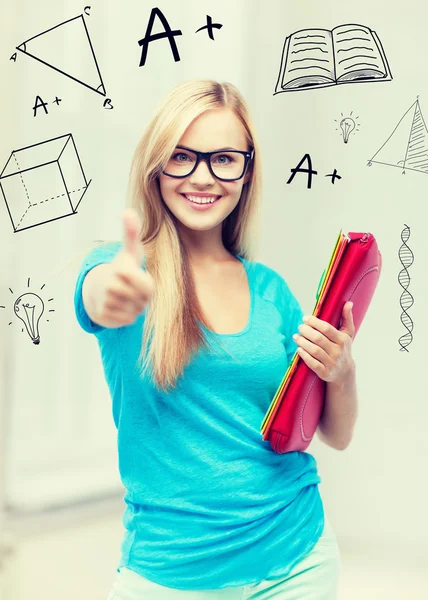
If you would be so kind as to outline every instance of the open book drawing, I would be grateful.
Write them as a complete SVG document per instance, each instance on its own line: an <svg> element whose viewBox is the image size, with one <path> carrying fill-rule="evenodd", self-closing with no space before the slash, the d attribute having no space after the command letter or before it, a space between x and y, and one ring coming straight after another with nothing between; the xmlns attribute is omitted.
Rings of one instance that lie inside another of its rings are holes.
<svg viewBox="0 0 428 600"><path fill-rule="evenodd" d="M378 81L391 81L392 77L386 57L380 41L376 33L366 26L355 24L339 25L331 30L317 28L300 30L285 38L279 74L274 95L278 93L324 87L339 84Z"/></svg>

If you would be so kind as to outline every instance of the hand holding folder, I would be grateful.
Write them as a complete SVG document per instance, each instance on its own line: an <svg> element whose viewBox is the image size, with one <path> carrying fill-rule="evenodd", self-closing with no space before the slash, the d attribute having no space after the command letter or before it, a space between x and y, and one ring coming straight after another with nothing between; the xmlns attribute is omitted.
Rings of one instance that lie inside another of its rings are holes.
<svg viewBox="0 0 428 600"><path fill-rule="evenodd" d="M344 304L351 299L353 303L353 317L355 329L355 337L369 306L379 279L382 263L382 258L373 235L369 233L350 233L346 235L340 232L329 263L322 276L317 290L315 307L312 314L338 328ZM296 352L293 357L287 370L261 425L262 438L269 441L273 450L278 453L282 453L305 450L313 438L321 416L325 399L326 383L315 374L304 362Z"/></svg>

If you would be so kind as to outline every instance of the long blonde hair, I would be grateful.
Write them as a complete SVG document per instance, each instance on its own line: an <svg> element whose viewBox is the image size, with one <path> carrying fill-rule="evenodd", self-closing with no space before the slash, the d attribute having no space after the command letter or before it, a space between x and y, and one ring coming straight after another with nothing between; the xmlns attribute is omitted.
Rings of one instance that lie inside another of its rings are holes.
<svg viewBox="0 0 428 600"><path fill-rule="evenodd" d="M160 192L158 177L186 129L194 119L209 109L226 107L232 109L244 127L247 142L254 150L250 180L243 185L240 202L223 223L222 236L224 247L231 253L254 261L258 248L258 234L261 179L260 152L245 100L235 86L227 82L220 83L209 79L198 79L184 82L176 86L160 102L135 151L130 171L128 190L128 204L138 212L142 225L140 240L143 245L145 254L145 267L155 280L156 288L151 300L147 306L140 353L138 363L143 376L151 365L153 381L158 389L165 391L174 388L185 367L199 349L210 345L197 320L212 329L201 311L196 292L186 250L175 224L175 217L163 201Z"/></svg>

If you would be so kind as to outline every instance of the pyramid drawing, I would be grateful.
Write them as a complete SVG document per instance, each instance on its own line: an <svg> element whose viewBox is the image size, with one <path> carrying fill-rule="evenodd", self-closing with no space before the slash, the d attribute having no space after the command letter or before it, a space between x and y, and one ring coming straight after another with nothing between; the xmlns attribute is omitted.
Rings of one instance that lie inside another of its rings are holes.
<svg viewBox="0 0 428 600"><path fill-rule="evenodd" d="M16 49L77 82L106 97L106 92L83 14L81 14L36 35L20 44Z"/></svg>
<svg viewBox="0 0 428 600"><path fill-rule="evenodd" d="M428 174L428 130L424 120L418 98L404 114L391 134L375 154L368 162L368 167L375 163L396 167L403 169L403 174L406 170L410 170Z"/></svg>

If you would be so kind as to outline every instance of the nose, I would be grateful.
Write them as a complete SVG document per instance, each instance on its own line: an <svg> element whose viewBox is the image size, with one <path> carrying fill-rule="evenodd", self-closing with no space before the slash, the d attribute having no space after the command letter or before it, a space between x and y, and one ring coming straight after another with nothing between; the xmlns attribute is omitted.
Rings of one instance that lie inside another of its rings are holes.
<svg viewBox="0 0 428 600"><path fill-rule="evenodd" d="M201 160L198 165L194 172L190 175L189 180L190 183L198 185L205 185L215 183L215 179L211 173L205 160Z"/></svg>

